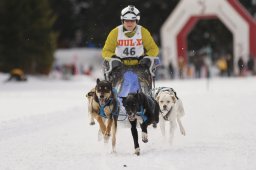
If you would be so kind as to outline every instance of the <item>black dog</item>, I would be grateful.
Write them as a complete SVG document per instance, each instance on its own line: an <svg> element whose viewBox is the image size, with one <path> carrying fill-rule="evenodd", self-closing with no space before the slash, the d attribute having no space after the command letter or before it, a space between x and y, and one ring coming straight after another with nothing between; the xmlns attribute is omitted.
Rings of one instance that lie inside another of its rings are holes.
<svg viewBox="0 0 256 170"><path fill-rule="evenodd" d="M155 101L152 97L148 96L141 92L136 92L138 93L129 93L127 97L122 97L122 102L128 116L129 121L131 124L131 132L133 137L135 150L135 154L138 155L140 154L140 150L138 140L138 132L136 127L137 123L137 119L139 121L141 129L142 129L142 140L144 143L148 143L147 130L148 125L153 124L155 124L159 122L159 106L156 100Z"/></svg>

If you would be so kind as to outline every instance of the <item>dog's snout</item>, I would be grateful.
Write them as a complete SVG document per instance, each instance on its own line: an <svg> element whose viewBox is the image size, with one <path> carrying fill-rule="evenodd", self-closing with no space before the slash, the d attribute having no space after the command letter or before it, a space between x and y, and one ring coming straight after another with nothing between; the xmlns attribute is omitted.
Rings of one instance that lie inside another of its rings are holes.
<svg viewBox="0 0 256 170"><path fill-rule="evenodd" d="M100 95L100 98L104 98L104 95Z"/></svg>
<svg viewBox="0 0 256 170"><path fill-rule="evenodd" d="M167 105L163 105L163 108L166 109L167 107Z"/></svg>
<svg viewBox="0 0 256 170"><path fill-rule="evenodd" d="M132 115L132 112L131 111L127 111L128 116L129 115Z"/></svg>

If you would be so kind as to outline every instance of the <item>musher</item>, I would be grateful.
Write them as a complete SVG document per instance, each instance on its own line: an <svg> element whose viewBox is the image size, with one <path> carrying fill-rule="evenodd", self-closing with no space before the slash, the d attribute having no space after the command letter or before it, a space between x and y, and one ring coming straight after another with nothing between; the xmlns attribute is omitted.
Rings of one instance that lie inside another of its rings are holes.
<svg viewBox="0 0 256 170"><path fill-rule="evenodd" d="M105 61L104 65L108 65L112 58L111 67L111 72L108 78L112 82L121 77L119 69L123 66L134 66L138 65L138 67L145 68L149 68L151 64L149 57L157 57L159 51L158 47L155 42L150 33L144 26L138 25L140 18L140 12L136 7L132 5L128 5L128 6L124 8L121 12L121 20L122 24L113 29L109 34L107 38L104 46L102 52L102 56ZM112 59L115 58L115 60Z"/></svg>

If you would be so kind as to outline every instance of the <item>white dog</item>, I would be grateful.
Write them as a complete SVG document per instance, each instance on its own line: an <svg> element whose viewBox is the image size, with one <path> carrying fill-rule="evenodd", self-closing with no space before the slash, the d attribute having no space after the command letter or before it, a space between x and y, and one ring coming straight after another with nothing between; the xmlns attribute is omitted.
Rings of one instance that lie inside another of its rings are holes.
<svg viewBox="0 0 256 170"><path fill-rule="evenodd" d="M165 136L165 123L167 120L170 124L170 128L169 131L170 135L169 136L169 140L170 144L172 144L174 135L174 132L177 126L177 121L179 126L181 134L185 136L185 130L181 122L181 117L185 115L185 114L182 102L177 96L175 91L171 88L166 87L162 87L157 89L155 96L156 101L159 103L160 109L159 120L161 131L163 136Z"/></svg>

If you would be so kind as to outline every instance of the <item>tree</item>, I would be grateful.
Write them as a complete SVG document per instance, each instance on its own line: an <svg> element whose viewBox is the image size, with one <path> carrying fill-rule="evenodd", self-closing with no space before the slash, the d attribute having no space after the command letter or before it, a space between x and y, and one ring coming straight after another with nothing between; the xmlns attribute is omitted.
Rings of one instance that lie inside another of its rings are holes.
<svg viewBox="0 0 256 170"><path fill-rule="evenodd" d="M52 7L58 16L57 22L54 28L60 32L60 36L58 42L59 47L64 47L68 48L73 46L84 47L99 47L101 48L104 44L107 36L110 31L117 25L121 24L120 17L121 10L128 5L134 5L140 10L141 14L141 19L140 24L148 28L156 40L157 43L160 44L160 29L159 29L165 20L178 3L180 0L146 0L148 1L133 0L125 1L115 0L51 0ZM80 37L81 38L80 43L73 43L77 37L75 37L77 32L81 32ZM64 24L66 22L65 26L60 26ZM61 9L60 6L60 2L61 4Z"/></svg>
<svg viewBox="0 0 256 170"><path fill-rule="evenodd" d="M56 47L56 42L57 34L51 30L56 18L53 14L50 8L47 0L25 0L21 1L17 0L1 0L0 7L1 14L0 17L0 36L0 70L7 72L14 68L18 67L22 69L28 73L32 73L47 74L50 70L54 59L53 55Z"/></svg>
<svg viewBox="0 0 256 170"><path fill-rule="evenodd" d="M53 9L54 13L57 17L56 21L54 24L53 29L58 32L58 38L57 42L58 48L67 48L73 46L72 44L74 41L76 30L78 29L77 26L77 22L76 9L73 3L72 4L72 0L51 0L49 1L52 9Z"/></svg>

